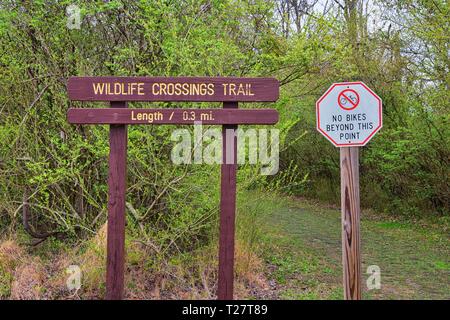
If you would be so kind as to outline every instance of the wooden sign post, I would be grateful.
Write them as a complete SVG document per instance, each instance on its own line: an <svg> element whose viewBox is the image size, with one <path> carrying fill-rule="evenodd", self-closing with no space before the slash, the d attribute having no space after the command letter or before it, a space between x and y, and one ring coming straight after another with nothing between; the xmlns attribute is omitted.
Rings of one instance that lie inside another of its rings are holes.
<svg viewBox="0 0 450 320"><path fill-rule="evenodd" d="M111 300L121 299L123 294L124 281L125 243L125 217L126 195L126 185L127 165L126 161L127 151L127 128L125 124L110 124L109 144L110 144L108 181L108 213L107 236L107 261L106 280L106 299ZM127 102L111 102L111 107L116 108L127 108Z"/></svg>
<svg viewBox="0 0 450 320"><path fill-rule="evenodd" d="M334 145L340 148L341 203L343 276L344 296L345 300L361 300L361 284L360 206L359 183L359 147L364 145L382 128L382 100L362 82L334 83L316 103L316 110L317 130L322 134Z"/></svg>
<svg viewBox="0 0 450 320"><path fill-rule="evenodd" d="M361 300L361 265L360 242L360 208L359 185L359 152L358 147L341 147L340 152L341 192L341 208L342 230L342 249L343 271L344 298L347 300Z"/></svg>
<svg viewBox="0 0 450 320"><path fill-rule="evenodd" d="M236 135L228 135L229 129L233 134L239 124L274 124L278 122L278 111L271 109L238 109L238 102L275 102L279 95L279 82L275 79L269 78L181 77L173 78L151 77L71 77L68 83L69 99L80 101L109 101L111 108L99 108L69 109L67 114L69 122L73 124L110 124L110 146L108 188L108 222L107 247L106 299L116 300L123 299L125 254L125 205L126 183L127 125L139 124L158 125L166 124L179 125L192 125L198 122L211 125L222 125L223 137L223 161L221 165L220 230L219 251L218 300L233 300L235 219L236 203L237 146ZM223 102L223 109L127 109L127 101L172 101Z"/></svg>
<svg viewBox="0 0 450 320"><path fill-rule="evenodd" d="M235 223L236 192L237 158L237 146L236 135L232 134L231 141L227 140L230 138L227 134L227 130L233 130L234 133L238 126L234 124L228 124L222 126L222 157L221 174L220 223L219 250L219 272L218 295L219 300L233 300L234 276L234 245ZM239 103L235 102L224 103L224 109L237 109Z"/></svg>

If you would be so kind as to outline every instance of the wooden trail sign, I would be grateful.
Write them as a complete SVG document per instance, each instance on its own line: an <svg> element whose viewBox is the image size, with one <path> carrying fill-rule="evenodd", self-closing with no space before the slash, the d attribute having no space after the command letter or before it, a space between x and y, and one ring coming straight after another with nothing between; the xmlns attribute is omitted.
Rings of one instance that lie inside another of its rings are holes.
<svg viewBox="0 0 450 320"><path fill-rule="evenodd" d="M67 113L68 121L74 124L165 124L193 125L197 122L207 125L244 124L274 124L278 122L278 114L276 110L270 109L239 109L235 110L219 109L122 109L104 108L100 109L92 108L80 109L70 108Z"/></svg>
<svg viewBox="0 0 450 320"><path fill-rule="evenodd" d="M68 91L70 100L87 101L186 101L209 102L272 102L277 100L279 95L279 84L277 80L272 78L245 78L223 77L104 77L71 77L68 82Z"/></svg>
<svg viewBox="0 0 450 320"><path fill-rule="evenodd" d="M316 103L316 112L317 130L322 134L334 145L340 148L341 201L342 239L343 281L345 299L352 300L361 300L361 264L360 241L360 210L359 175L359 151L358 146L363 146L382 128L382 100L362 82L334 83Z"/></svg>
<svg viewBox="0 0 450 320"><path fill-rule="evenodd" d="M110 124L110 145L108 187L108 222L107 247L106 299L122 299L124 286L125 244L125 201L126 185L127 125L140 124L155 124L189 125L200 123L210 125L222 125L223 137L223 149L221 171L219 260L218 299L225 300L233 300L235 216L236 204L237 144L236 134L231 140L227 134L227 130L237 130L238 124L274 124L278 122L278 111L271 109L238 109L238 102L277 101L279 94L279 84L276 79L262 78L223 78L189 77L173 78L151 77L72 77L67 84L70 100L89 101L110 101L110 108L97 108L69 109L67 115L69 122L75 124ZM153 109L127 109L127 101L196 101L200 102L217 101L223 102L223 109L185 109L181 108Z"/></svg>

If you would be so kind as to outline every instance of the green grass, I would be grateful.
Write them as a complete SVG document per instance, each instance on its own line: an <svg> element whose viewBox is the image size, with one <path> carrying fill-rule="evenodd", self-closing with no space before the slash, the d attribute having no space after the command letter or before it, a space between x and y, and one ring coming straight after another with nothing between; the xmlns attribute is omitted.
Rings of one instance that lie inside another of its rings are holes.
<svg viewBox="0 0 450 320"><path fill-rule="evenodd" d="M376 226L383 229L398 229L411 227L406 224L401 222L393 221L385 221L387 222L382 222L376 223Z"/></svg>
<svg viewBox="0 0 450 320"><path fill-rule="evenodd" d="M6 298L10 296L12 279L12 275L7 271L0 265L0 299L2 298Z"/></svg>
<svg viewBox="0 0 450 320"><path fill-rule="evenodd" d="M249 192L245 197L245 212L258 212L258 226L261 230L259 239L262 255L266 263L266 276L277 283L278 299L342 299L341 234L340 212L336 209L326 208L311 202L288 199L275 195L270 196ZM361 228L363 292L363 299L450 299L449 259L450 255L450 243L447 232L406 221L392 221L372 213L362 212ZM378 265L381 270L381 290L366 290L367 267L371 265Z"/></svg>
<svg viewBox="0 0 450 320"><path fill-rule="evenodd" d="M439 261L435 261L434 266L435 264L435 268L439 270L450 271L450 264L449 262Z"/></svg>

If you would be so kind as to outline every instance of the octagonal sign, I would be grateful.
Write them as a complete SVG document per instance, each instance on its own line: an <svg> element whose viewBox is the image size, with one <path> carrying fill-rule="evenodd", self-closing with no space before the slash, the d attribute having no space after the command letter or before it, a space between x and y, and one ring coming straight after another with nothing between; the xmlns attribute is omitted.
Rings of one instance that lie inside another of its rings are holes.
<svg viewBox="0 0 450 320"><path fill-rule="evenodd" d="M369 88L362 82L345 82L341 83L334 83L316 103L316 108L317 130L321 133L332 143L337 147L354 146L364 146L382 126L382 100Z"/></svg>

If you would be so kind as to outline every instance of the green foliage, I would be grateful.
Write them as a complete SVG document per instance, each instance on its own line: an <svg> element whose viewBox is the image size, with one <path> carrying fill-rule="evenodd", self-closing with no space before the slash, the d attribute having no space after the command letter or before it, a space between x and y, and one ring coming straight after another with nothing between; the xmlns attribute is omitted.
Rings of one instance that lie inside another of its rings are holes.
<svg viewBox="0 0 450 320"><path fill-rule="evenodd" d="M0 298L7 298L10 296L11 288L11 284L13 280L12 276L9 272L4 269L2 265L0 265Z"/></svg>
<svg viewBox="0 0 450 320"><path fill-rule="evenodd" d="M10 1L1 4L0 49L0 87L1 124L0 131L0 194L1 228L20 222L21 204L24 196L28 199L33 227L40 231L58 231L72 238L93 234L105 220L107 200L108 128L104 126L73 126L68 124L65 115L68 107L83 105L68 101L66 89L67 77L75 75L185 75L238 76L261 73L251 66L260 64L264 55L270 55L268 43L275 41L276 35L268 32L272 11L271 4L261 0L250 4L245 1L116 1L102 2L82 1L76 2L81 11L81 29L67 29L66 7L73 1L50 3L45 1L20 3ZM163 252L194 247L208 237L214 225L218 201L217 187L219 168L202 166L174 166L169 159L173 143L168 139L173 128L161 126L129 127L127 206L131 224L135 224L146 239L157 239L156 244ZM268 48L256 51L252 48L264 46Z"/></svg>
<svg viewBox="0 0 450 320"><path fill-rule="evenodd" d="M370 14L364 11L363 1L345 1L345 12L338 11L346 23L318 17L309 22L308 27L316 32L310 35L307 29L290 38L304 50L294 50L291 62L288 68L279 68L284 79L295 78L292 82L286 84L282 90L283 106L287 116L301 119L288 133L287 140L291 142L281 153L281 170L286 169L293 161L298 165L301 173L307 175L307 184L299 194L339 204L339 155L336 149L315 131L315 102L331 83L346 80L362 80L381 96L383 104L384 127L367 146L361 149L361 205L384 211L411 216L431 213L448 216L450 205L450 155L449 112L449 61L445 46L449 39L448 8L443 1L377 1L375 5L384 9L385 15L377 17L381 28L370 31L367 24ZM302 44L305 34L308 47L316 37L321 41L309 53ZM316 75L313 67L317 63L320 74ZM296 70L306 68L305 73L299 75ZM300 59L306 52L310 60ZM304 137L295 142L300 135ZM285 56L283 60L291 60Z"/></svg>
<svg viewBox="0 0 450 320"><path fill-rule="evenodd" d="M72 126L65 121L68 107L100 106L100 104L69 102L65 85L69 76L101 75L160 76L274 76L282 83L280 100L274 105L280 111L280 171L275 177L261 177L258 166L240 165L239 182L242 187L313 197L337 202L339 198L339 153L315 130L315 102L332 82L357 79L364 81L382 97L384 105L384 128L361 153L362 205L410 216L430 212L447 215L449 211L449 115L448 8L443 1L424 2L420 1L376 1L377 5L387 7L385 21L392 21L395 27L369 29L370 15L364 12L360 1L351 1L359 4L347 13L337 7L328 14L310 12L289 25L297 24L296 32L280 30L280 20L290 15L279 16L279 1L212 0L208 1L77 1L81 14L81 29L68 29L66 8L73 1L3 1L0 7L0 232L20 226L23 196L29 200L31 225L38 231L56 231L73 240L92 234L106 221L108 148L108 126ZM219 166L174 166L170 160L171 143L169 126L129 126L128 131L128 186L127 199L128 219L138 234L164 253L191 249L206 241L216 231ZM144 107L149 104L141 103L132 106ZM172 103L160 103L164 108ZM185 104L200 107L204 104Z"/></svg>

